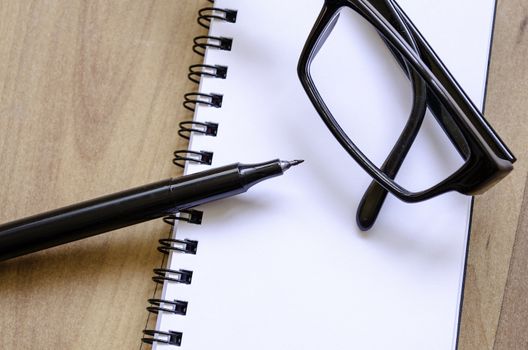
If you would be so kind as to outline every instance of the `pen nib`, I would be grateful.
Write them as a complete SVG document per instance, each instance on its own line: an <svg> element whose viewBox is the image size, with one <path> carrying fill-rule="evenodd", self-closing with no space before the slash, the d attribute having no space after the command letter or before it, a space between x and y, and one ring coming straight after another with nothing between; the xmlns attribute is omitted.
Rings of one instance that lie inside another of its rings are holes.
<svg viewBox="0 0 528 350"><path fill-rule="evenodd" d="M289 162L291 166L295 166L300 164L304 162L304 160L292 160L294 161L289 161Z"/></svg>
<svg viewBox="0 0 528 350"><path fill-rule="evenodd" d="M293 166L299 165L300 164L304 162L304 160L294 160L292 161L280 161L283 172L287 170Z"/></svg>

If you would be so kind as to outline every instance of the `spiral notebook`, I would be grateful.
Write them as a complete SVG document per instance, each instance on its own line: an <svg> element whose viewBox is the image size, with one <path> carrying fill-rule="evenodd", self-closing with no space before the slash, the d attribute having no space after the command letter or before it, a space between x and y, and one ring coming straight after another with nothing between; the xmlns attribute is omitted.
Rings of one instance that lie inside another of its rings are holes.
<svg viewBox="0 0 528 350"><path fill-rule="evenodd" d="M206 26L212 14L221 18L210 21L209 38L196 38L194 45L199 65L191 67L189 77L197 82L196 91L185 96L185 106L195 110L193 121L181 124L180 136L190 137L189 150L176 153L176 163L186 163L186 174L236 162L252 163L274 159L305 159L305 163L284 176L258 185L245 194L165 219L170 222L186 219L175 226L172 238L161 242L160 250L168 254L164 267L156 270L156 281L162 285L161 298L150 300L149 311L158 314L156 329L144 331L156 349L252 349L299 350L324 349L451 349L457 346L472 199L455 192L418 204L406 204L389 195L374 229L363 233L356 227L355 214L358 203L371 180L347 154L324 126L305 94L296 75L297 60L322 4L322 0L286 1L215 0L217 11L201 10L199 21ZM495 0L398 0L400 4L476 104L483 105L495 9ZM415 181L431 175L422 167L430 152L450 151L450 143L431 116L427 115L423 127L398 176L401 180ZM391 113L394 85L409 86L405 77L387 84L377 75L380 98L371 102ZM368 42L355 37L348 56L374 62ZM441 161L449 168L458 162L446 155ZM393 142L377 137L382 147L391 147ZM332 82L334 91L352 89ZM340 61L344 72L352 68Z"/></svg>

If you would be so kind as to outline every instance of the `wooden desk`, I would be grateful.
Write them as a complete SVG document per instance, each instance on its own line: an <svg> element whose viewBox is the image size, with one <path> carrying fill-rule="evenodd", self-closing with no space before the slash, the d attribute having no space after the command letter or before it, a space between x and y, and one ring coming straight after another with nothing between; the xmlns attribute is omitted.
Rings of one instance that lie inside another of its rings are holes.
<svg viewBox="0 0 528 350"><path fill-rule="evenodd" d="M177 121L191 116L181 106L182 94L195 88L185 78L188 65L198 60L189 48L193 37L206 32L194 22L197 10L208 3L204 0L112 1L50 0L46 1L4 0L0 4L0 216L1 222L178 174L179 170L170 163L172 150L186 147L176 136ZM0 349L137 349L146 318L146 301L153 293L152 268L160 264L161 256L156 250L158 238L167 234L169 228L158 220L0 264ZM528 309L521 295L526 296L528 237L528 198L523 195L527 174L526 158L527 130L523 117L528 107L528 23L528 8L522 0L502 1L499 5L486 115L520 159L515 172L497 187L476 201L461 331L461 349L526 349L527 343Z"/></svg>

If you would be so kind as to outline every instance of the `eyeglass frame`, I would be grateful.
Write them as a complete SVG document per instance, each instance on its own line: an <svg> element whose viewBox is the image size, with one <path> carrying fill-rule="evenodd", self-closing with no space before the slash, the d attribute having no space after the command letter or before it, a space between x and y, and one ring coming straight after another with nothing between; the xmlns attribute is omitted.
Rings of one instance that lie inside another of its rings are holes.
<svg viewBox="0 0 528 350"><path fill-rule="evenodd" d="M516 158L484 118L427 42L397 3L392 0L325 0L323 7L307 39L299 59L297 70L300 81L308 96L324 123L341 145L349 154L378 184L401 200L412 203L426 200L450 191L456 191L468 195L480 194L498 182L512 170ZM400 62L404 61L427 85L427 98L429 106L435 105L434 117L446 133L466 162L450 176L434 186L419 192L412 192L402 187L370 161L352 141L338 124L316 88L310 73L310 67L314 58L336 24L339 13L344 6L354 10L371 23L389 46L391 51ZM408 42L397 31L387 17L391 6L405 23L412 36L419 52L414 51Z"/></svg>

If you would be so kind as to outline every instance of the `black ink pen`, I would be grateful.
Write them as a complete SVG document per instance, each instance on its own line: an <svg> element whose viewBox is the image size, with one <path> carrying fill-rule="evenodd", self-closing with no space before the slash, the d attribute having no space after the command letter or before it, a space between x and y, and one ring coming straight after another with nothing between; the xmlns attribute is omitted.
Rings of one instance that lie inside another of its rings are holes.
<svg viewBox="0 0 528 350"><path fill-rule="evenodd" d="M206 203L246 192L250 187L264 180L281 175L292 166L302 163L300 160L290 161L275 160L258 164L246 165L238 163L172 179L158 182L98 198L0 225L0 260L4 260L88 237L127 226L154 219Z"/></svg>

